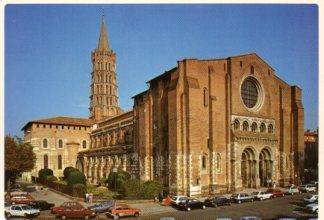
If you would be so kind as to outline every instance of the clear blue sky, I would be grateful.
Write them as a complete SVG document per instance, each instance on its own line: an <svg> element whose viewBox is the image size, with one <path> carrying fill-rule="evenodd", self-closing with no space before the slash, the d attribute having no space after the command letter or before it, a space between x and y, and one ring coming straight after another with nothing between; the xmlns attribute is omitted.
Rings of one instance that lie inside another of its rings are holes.
<svg viewBox="0 0 324 220"><path fill-rule="evenodd" d="M146 81L175 66L177 61L187 57L204 58L219 58L255 52L276 70L277 75L290 84L300 86L303 90L303 102L305 110L305 128L315 129L318 125L318 8L314 5L213 5L7 5L5 9L5 134L22 136L21 127L30 120L61 115L80 117L88 117L90 75L91 69L90 53L97 45L101 20L102 8L106 10L106 20L111 46L117 54L117 69L121 108L131 109L133 105L132 96L146 89Z"/></svg>

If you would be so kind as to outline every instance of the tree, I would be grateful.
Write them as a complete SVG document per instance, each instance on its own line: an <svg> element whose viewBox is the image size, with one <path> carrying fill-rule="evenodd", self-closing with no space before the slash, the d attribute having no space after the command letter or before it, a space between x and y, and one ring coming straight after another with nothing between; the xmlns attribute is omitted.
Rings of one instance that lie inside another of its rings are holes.
<svg viewBox="0 0 324 220"><path fill-rule="evenodd" d="M46 168L39 170L38 173L39 178L44 179L46 179L48 175L49 176L53 176L53 170L52 170L48 168Z"/></svg>
<svg viewBox="0 0 324 220"><path fill-rule="evenodd" d="M73 186L71 185L77 184L81 184L86 185L86 180L85 175L81 172L77 170L78 171L74 171L70 173L67 179L67 181L68 185Z"/></svg>
<svg viewBox="0 0 324 220"><path fill-rule="evenodd" d="M6 185L7 189L9 189L10 183L15 181L18 175L22 174L21 173L30 171L34 168L36 160L36 156L31 145L27 143L23 143L21 139L8 136L6 136L5 139L5 175Z"/></svg>
<svg viewBox="0 0 324 220"><path fill-rule="evenodd" d="M64 178L66 180L67 180L70 173L74 171L80 171L78 169L70 166L68 167L66 167L63 172Z"/></svg>

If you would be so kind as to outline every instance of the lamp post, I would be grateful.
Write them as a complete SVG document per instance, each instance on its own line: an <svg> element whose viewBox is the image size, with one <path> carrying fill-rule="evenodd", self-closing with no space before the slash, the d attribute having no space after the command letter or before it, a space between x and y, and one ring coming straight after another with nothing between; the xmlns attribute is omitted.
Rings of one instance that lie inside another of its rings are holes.
<svg viewBox="0 0 324 220"><path fill-rule="evenodd" d="M117 169L115 166L112 170L112 171L114 174L114 184L115 186L114 187L116 192L116 179Z"/></svg>

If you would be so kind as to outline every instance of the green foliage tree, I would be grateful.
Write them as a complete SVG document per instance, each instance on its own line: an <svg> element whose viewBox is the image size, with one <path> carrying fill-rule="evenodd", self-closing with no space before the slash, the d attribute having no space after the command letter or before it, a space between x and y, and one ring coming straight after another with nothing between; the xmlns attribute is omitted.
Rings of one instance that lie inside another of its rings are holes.
<svg viewBox="0 0 324 220"><path fill-rule="evenodd" d="M27 143L23 143L23 141L19 138L14 138L6 135L5 140L5 177L6 185L7 189L9 189L10 183L15 181L18 175L22 174L21 173L30 171L34 168L36 160L36 156L31 145Z"/></svg>
<svg viewBox="0 0 324 220"><path fill-rule="evenodd" d="M163 186L161 182L156 181L152 180L151 180L144 182L141 186L141 198L144 199L152 199L156 196L159 195L157 194L163 190Z"/></svg>
<svg viewBox="0 0 324 220"><path fill-rule="evenodd" d="M39 178L43 179L47 179L48 176L53 176L53 170L46 168L39 170L38 173Z"/></svg>
<svg viewBox="0 0 324 220"><path fill-rule="evenodd" d="M69 185L71 186L77 184L81 184L86 185L86 179L85 175L81 172L77 170L78 171L72 171L69 175L67 179L68 186Z"/></svg>
<svg viewBox="0 0 324 220"><path fill-rule="evenodd" d="M119 191L123 190L123 184L130 179L131 176L130 175L128 172L122 170L118 170L116 173L112 172L111 171L108 177L108 185L109 189Z"/></svg>
<svg viewBox="0 0 324 220"><path fill-rule="evenodd" d="M127 181L123 184L122 189L123 190L121 190L124 196L125 196L129 199L140 199L142 197L141 186L141 181L138 179L131 179Z"/></svg>
<svg viewBox="0 0 324 220"><path fill-rule="evenodd" d="M45 179L51 182L57 181L58 179L58 178L52 175L44 177L47 178Z"/></svg>
<svg viewBox="0 0 324 220"><path fill-rule="evenodd" d="M64 178L66 180L67 180L70 173L74 171L80 171L78 169L70 166L68 167L66 167L63 172Z"/></svg>

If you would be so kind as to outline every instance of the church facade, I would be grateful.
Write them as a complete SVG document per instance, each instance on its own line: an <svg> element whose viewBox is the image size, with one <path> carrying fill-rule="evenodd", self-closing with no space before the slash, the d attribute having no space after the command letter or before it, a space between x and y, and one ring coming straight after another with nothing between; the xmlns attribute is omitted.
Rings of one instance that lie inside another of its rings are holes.
<svg viewBox="0 0 324 220"><path fill-rule="evenodd" d="M90 104L90 119L93 123L89 134L90 148L78 150L75 166L85 174L89 182L95 183L109 175L113 168L122 169L143 180L160 180L171 193L198 195L235 191L244 188L256 188L266 185L269 180L283 186L298 181L302 175L304 120L301 90L298 86L291 86L279 78L272 67L255 53L229 57L205 60L193 59L185 59L177 62L177 66L148 81L149 88L133 97L134 105L132 110L123 113L118 104L118 92L116 66L116 55L110 47L106 25L103 19L97 48L91 54L92 64Z"/></svg>

